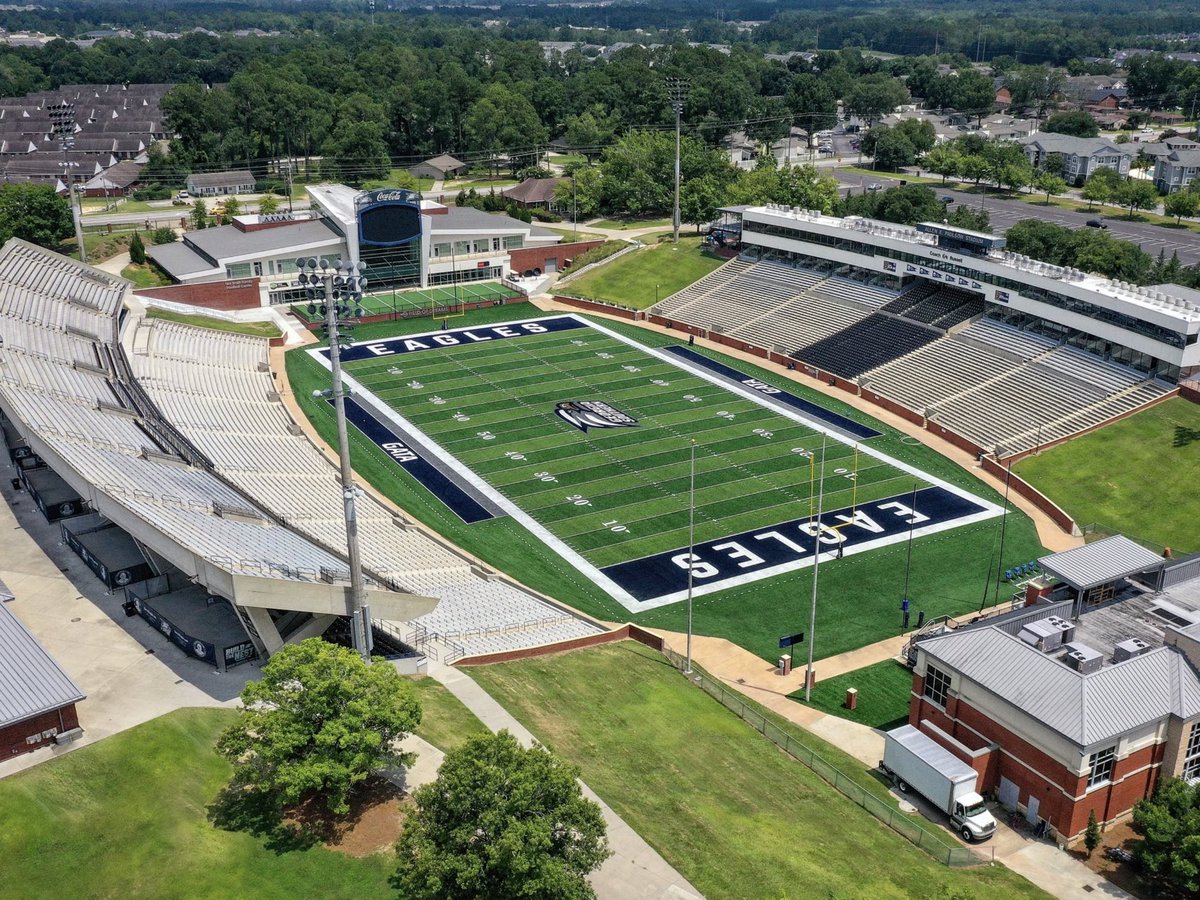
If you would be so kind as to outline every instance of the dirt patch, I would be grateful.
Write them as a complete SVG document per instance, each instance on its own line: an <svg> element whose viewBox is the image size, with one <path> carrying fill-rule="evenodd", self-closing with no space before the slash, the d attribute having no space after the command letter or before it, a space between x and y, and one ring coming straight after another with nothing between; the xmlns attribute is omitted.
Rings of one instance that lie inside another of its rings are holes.
<svg viewBox="0 0 1200 900"><path fill-rule="evenodd" d="M347 815L339 817L331 814L320 797L309 800L287 814L285 824L316 836L329 849L354 857L363 857L390 849L400 836L411 799L386 779L374 775L355 788L349 798L350 810Z"/></svg>
<svg viewBox="0 0 1200 900"><path fill-rule="evenodd" d="M1140 839L1127 821L1108 826L1103 833L1103 840L1090 859L1081 843L1070 852L1084 863L1093 871L1120 888L1137 897L1149 900L1157 896L1154 887L1142 877L1134 863L1114 861L1105 856L1105 848L1118 847L1132 851L1134 844Z"/></svg>

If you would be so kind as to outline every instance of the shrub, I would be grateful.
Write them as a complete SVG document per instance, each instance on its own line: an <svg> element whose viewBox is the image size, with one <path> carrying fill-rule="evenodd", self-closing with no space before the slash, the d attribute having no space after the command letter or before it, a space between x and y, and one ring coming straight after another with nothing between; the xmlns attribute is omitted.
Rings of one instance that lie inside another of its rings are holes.
<svg viewBox="0 0 1200 900"><path fill-rule="evenodd" d="M584 252L573 258L571 267L577 269L607 258L629 246L627 242L620 240L611 240L605 242L601 245Z"/></svg>
<svg viewBox="0 0 1200 900"><path fill-rule="evenodd" d="M152 243L156 245L168 244L177 241L177 236L174 230L168 227L161 227L153 230L150 236Z"/></svg>

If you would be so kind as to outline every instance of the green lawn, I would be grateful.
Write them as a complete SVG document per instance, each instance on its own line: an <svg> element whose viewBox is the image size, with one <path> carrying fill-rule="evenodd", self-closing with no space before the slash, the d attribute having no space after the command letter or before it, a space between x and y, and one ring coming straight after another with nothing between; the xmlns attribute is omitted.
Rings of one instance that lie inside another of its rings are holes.
<svg viewBox="0 0 1200 900"><path fill-rule="evenodd" d="M486 726L445 687L441 683L430 677L417 676L410 679L416 690L422 706L422 721L415 733L443 751L451 751L463 745L470 739L490 733Z"/></svg>
<svg viewBox="0 0 1200 900"><path fill-rule="evenodd" d="M178 711L0 781L0 897L32 897L52 882L54 894L66 898L181 898L242 896L286 900L315 896L352 898L393 896L387 881L394 867L390 853L356 859L318 847L297 850L242 831L221 830L210 823L206 813L230 775L230 766L212 750L217 734L235 718L231 710L191 709Z"/></svg>
<svg viewBox="0 0 1200 900"><path fill-rule="evenodd" d="M683 678L658 654L631 641L567 654L478 668L471 674L545 744L581 768L583 779L627 822L706 896L772 898L849 897L936 897L952 893L965 897L1045 897L1038 888L1000 866L969 870L949 870L887 828Z"/></svg>
<svg viewBox="0 0 1200 900"><path fill-rule="evenodd" d="M135 288L146 288L170 285L175 283L159 269L150 263L139 265L130 263L122 271L120 276L132 282Z"/></svg>
<svg viewBox="0 0 1200 900"><path fill-rule="evenodd" d="M1135 538L1187 552L1200 551L1200 493L1195 485L1200 468L1200 406L1178 397L1018 463L1013 470L1064 508L1081 526L1097 522Z"/></svg>
<svg viewBox="0 0 1200 900"><path fill-rule="evenodd" d="M414 178L405 169L393 168L386 179L368 180L363 183L363 190L370 190L403 185L408 186ZM428 192L432 187L434 180L428 177L415 178L416 184L415 189L419 192Z"/></svg>
<svg viewBox="0 0 1200 900"><path fill-rule="evenodd" d="M903 542L821 565L815 657L821 659L897 634L901 586L908 571L914 613L923 610L927 616L963 614L977 609L1002 524L999 518L921 538L914 543L910 570ZM350 433L356 471L406 511L499 570L509 572L527 584L588 613L610 621L632 620L647 626L682 631L686 628L686 604L672 604L634 616L509 517L466 525L407 474L399 473L393 460L353 428ZM812 571L805 568L695 599L695 628L698 633L725 637L767 660L778 659L778 636L802 630L808 621ZM778 386L882 432L870 442L888 455L999 504L1002 499L974 477L937 453L834 398L824 396L782 376L777 368L764 368L705 350L701 351L769 385ZM287 372L295 397L327 442L335 440L335 425L329 404L311 401L312 389L327 385L328 375L302 350L287 353ZM1015 512L1008 517L1003 568L1043 554L1029 519ZM478 325L541 315L531 304L521 303L477 310L456 321L456 325ZM428 318L357 326L354 339L359 341L429 330ZM658 347L679 343L679 337L606 320L605 327L630 335L645 346Z"/></svg>
<svg viewBox="0 0 1200 900"><path fill-rule="evenodd" d="M912 685L912 672L891 659L823 681L819 677L812 691L810 705L827 713L875 728L886 730L904 723L907 719L909 697ZM857 707L853 712L845 707L846 690L855 687L858 691ZM803 703L804 691L801 690L789 696Z"/></svg>
<svg viewBox="0 0 1200 900"><path fill-rule="evenodd" d="M605 240L604 235L588 231L583 228L574 229L570 222L553 223L535 222L538 226L564 235L564 243L580 241Z"/></svg>
<svg viewBox="0 0 1200 900"><path fill-rule="evenodd" d="M589 223L593 227L609 230L638 230L647 228L670 227L673 219L668 218L653 218L603 219Z"/></svg>
<svg viewBox="0 0 1200 900"><path fill-rule="evenodd" d="M644 309L680 290L717 268L726 261L702 249L701 237L682 237L678 245L668 242L652 244L592 270L563 286L563 292L571 295L599 299L637 309Z"/></svg>
<svg viewBox="0 0 1200 900"><path fill-rule="evenodd" d="M146 312L149 317L160 318L179 323L214 330L267 338L280 337L280 331L273 322L232 322L200 314L185 314L150 306Z"/></svg>

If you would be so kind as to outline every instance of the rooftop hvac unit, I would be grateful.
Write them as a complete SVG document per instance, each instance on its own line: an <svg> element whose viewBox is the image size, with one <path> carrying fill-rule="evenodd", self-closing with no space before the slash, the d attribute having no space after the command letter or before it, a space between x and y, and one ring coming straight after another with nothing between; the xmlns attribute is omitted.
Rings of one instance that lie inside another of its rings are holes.
<svg viewBox="0 0 1200 900"><path fill-rule="evenodd" d="M1073 642L1066 645L1067 652L1063 659L1070 667L1083 674L1089 674L1099 670L1103 663L1103 655L1096 650L1081 643Z"/></svg>
<svg viewBox="0 0 1200 900"><path fill-rule="evenodd" d="M1137 638L1132 638L1117 643L1114 648L1114 661L1119 663L1143 654L1150 649L1150 645L1144 640Z"/></svg>
<svg viewBox="0 0 1200 900"><path fill-rule="evenodd" d="M1028 623L1020 631L1019 638L1043 652L1049 652L1057 650L1067 641L1073 639L1075 627L1073 623L1058 616L1052 616Z"/></svg>

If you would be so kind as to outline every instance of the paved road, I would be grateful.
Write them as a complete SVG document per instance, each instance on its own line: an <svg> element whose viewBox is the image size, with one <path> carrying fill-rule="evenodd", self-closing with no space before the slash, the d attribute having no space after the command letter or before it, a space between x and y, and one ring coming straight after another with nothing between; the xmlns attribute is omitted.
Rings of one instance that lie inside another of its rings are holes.
<svg viewBox="0 0 1200 900"><path fill-rule="evenodd" d="M164 201L164 206L145 212L124 213L120 212L85 214L82 218L83 224L88 227L103 225L142 224L149 219L155 227L159 225L174 227L178 225L180 219L186 219L190 214L191 206L172 206L169 201ZM257 212L257 197L241 198L243 213ZM293 202L293 210L306 210L310 207L307 197L297 197ZM286 198L280 198L281 212L287 212ZM215 198L205 198L211 210Z"/></svg>
<svg viewBox="0 0 1200 900"><path fill-rule="evenodd" d="M1089 213L1035 205L1022 201L1005 199L992 195L982 196L932 185L939 196L951 196L958 203L984 208L988 212L995 233L1002 233L1019 220L1033 218L1073 228L1085 227L1087 219L1100 218L1109 226L1108 231L1115 238L1132 241L1156 259L1161 249L1168 260L1175 251L1184 265L1200 263L1200 237L1194 233L1145 223L1123 221L1119 218L1106 218L1117 212L1111 207ZM871 183L879 183L885 188L896 186L903 175L862 176L840 170L832 172L840 182L858 192Z"/></svg>

